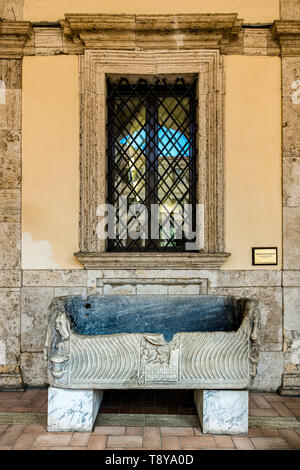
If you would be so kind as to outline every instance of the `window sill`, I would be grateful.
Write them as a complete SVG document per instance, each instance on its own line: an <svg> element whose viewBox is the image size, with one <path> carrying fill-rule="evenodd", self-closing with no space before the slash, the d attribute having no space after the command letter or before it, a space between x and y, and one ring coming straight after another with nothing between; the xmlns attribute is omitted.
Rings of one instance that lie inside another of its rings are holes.
<svg viewBox="0 0 300 470"><path fill-rule="evenodd" d="M99 253L91 253L77 252L73 254L83 265L85 269L180 269L184 268L201 269L219 269L230 255L230 253L143 253L115 253L111 252Z"/></svg>

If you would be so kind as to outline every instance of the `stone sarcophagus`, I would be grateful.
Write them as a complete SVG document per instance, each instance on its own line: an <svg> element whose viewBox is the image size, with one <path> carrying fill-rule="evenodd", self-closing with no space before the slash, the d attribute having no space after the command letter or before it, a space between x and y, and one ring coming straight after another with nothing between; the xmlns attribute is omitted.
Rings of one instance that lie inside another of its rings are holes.
<svg viewBox="0 0 300 470"><path fill-rule="evenodd" d="M259 316L258 302L250 299L239 299L228 296L141 296L94 296L84 299L78 296L55 297L50 307L50 314L45 347L45 356L48 366L48 383L54 387L66 389L79 389L150 388L231 389L246 389L255 375L258 360L257 339Z"/></svg>

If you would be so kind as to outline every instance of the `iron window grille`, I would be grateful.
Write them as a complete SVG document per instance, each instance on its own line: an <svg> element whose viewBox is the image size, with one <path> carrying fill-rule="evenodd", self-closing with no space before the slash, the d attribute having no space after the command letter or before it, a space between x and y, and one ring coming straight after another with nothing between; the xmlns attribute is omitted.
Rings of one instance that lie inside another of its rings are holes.
<svg viewBox="0 0 300 470"><path fill-rule="evenodd" d="M197 186L196 159L196 135L197 131L196 114L198 103L196 95L196 79L187 81L183 78L172 79L158 78L152 83L145 79L139 79L137 83L130 83L127 78L121 78L115 81L108 77L107 82L107 157L108 161L107 182L107 202L115 207L116 236L108 241L108 251L187 251L185 246L186 236L183 229L183 220L179 213L183 214L185 204L189 204L192 210L189 216L190 230L195 231L196 184ZM139 236L140 224L136 220L145 220L148 228L143 237ZM129 215L124 216L130 205L133 210ZM178 236L180 228L182 236Z"/></svg>

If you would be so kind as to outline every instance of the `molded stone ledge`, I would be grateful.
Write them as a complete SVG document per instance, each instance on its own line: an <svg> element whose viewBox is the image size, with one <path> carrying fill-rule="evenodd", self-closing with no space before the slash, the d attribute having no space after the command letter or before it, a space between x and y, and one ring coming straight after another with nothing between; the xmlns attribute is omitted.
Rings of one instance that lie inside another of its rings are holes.
<svg viewBox="0 0 300 470"><path fill-rule="evenodd" d="M26 41L30 36L32 31L31 23L24 21L14 21L2 20L0 23L0 58L15 58L22 57L23 53L23 49Z"/></svg>
<svg viewBox="0 0 300 470"><path fill-rule="evenodd" d="M23 286L28 287L86 287L87 283L87 274L84 270L80 269L70 270L29 270L23 269Z"/></svg>
<svg viewBox="0 0 300 470"><path fill-rule="evenodd" d="M79 261L83 264L85 269L112 269L116 268L120 269L174 269L178 268L219 269L230 255L229 253L184 253L186 254L161 253L86 253L78 252L74 254Z"/></svg>
<svg viewBox="0 0 300 470"><path fill-rule="evenodd" d="M61 20L61 24L65 38L72 44L77 46L82 52L85 48L100 49L133 49L137 48L150 49L171 49L204 48L217 49L228 43L240 33L243 20L237 18L237 14L196 14L162 15L94 14L65 14L65 20ZM177 39L180 34L180 40Z"/></svg>
<svg viewBox="0 0 300 470"><path fill-rule="evenodd" d="M20 373L17 372L13 373L15 372L2 373L0 370L0 390L3 391L21 391L24 389L24 385L22 381L22 377Z"/></svg>
<svg viewBox="0 0 300 470"><path fill-rule="evenodd" d="M300 390L300 371L294 371L296 372L286 373L283 374L282 385L279 390L280 395L293 396L299 396Z"/></svg>
<svg viewBox="0 0 300 470"><path fill-rule="evenodd" d="M273 25L271 29L272 35L275 40L279 40L281 48L281 54L284 56L296 56L300 55L300 20L286 20L282 21L276 20Z"/></svg>

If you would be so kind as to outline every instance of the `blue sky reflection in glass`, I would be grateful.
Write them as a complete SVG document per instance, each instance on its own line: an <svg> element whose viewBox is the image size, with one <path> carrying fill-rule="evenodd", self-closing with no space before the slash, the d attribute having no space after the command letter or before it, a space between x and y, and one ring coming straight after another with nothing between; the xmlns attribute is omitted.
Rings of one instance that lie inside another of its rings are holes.
<svg viewBox="0 0 300 470"><path fill-rule="evenodd" d="M177 157L182 156L189 156L189 143L187 138L180 131L165 127L160 126L158 130L158 150L160 155L167 156ZM146 145L146 133L145 129L141 130L137 130L131 136L130 134L120 140L120 145L126 145L131 146L135 149L139 149L143 150Z"/></svg>

